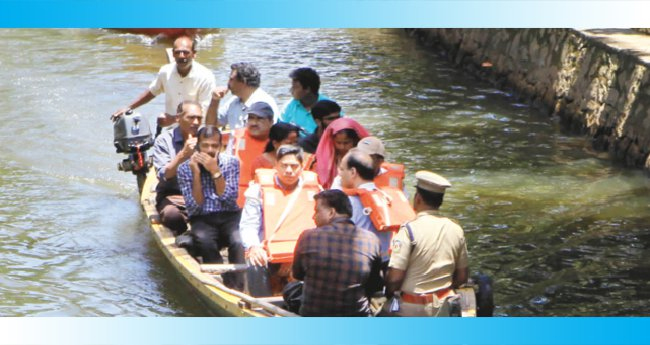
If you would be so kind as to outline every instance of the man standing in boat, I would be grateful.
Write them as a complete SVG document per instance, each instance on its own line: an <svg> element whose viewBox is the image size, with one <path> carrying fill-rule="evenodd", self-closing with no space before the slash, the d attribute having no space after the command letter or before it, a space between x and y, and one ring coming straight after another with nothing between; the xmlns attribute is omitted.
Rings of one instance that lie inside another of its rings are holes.
<svg viewBox="0 0 650 345"><path fill-rule="evenodd" d="M304 231L300 236L296 245L292 270L294 277L304 282L300 314L304 316L369 316L371 312L369 298L383 287L380 275L381 263L380 242L374 234L355 225L351 219L352 207L347 196L341 190L327 190L315 195L316 204L313 217L317 228Z"/></svg>
<svg viewBox="0 0 650 345"><path fill-rule="evenodd" d="M260 87L261 81L261 75L257 68L251 63L243 62L231 64L231 71L228 82L227 87L216 88L212 93L212 99L206 117L206 125L224 126L228 125L231 130L245 127L247 118L247 114L245 110L253 104L258 102L262 102L267 104L271 107L273 116L272 120L272 124L277 122L280 113L275 100L266 92ZM226 103L220 106L220 102L229 90L234 95Z"/></svg>
<svg viewBox="0 0 650 345"><path fill-rule="evenodd" d="M194 247L198 256L202 257L204 263L223 263L219 249L228 246L228 262L232 264L244 263L244 253L238 228L241 215L241 211L236 202L238 190L239 168L239 161L234 157L222 152L221 134L215 126L206 126L197 133L197 149L190 159L181 164L178 168L178 182L183 195L189 216ZM224 283L229 287L243 291L243 277L239 272L232 275L224 275Z"/></svg>
<svg viewBox="0 0 650 345"><path fill-rule="evenodd" d="M291 263L295 242L302 230L315 227L311 214L315 204L313 196L321 190L315 173L306 171L302 172L303 154L299 147L291 145L283 145L278 148L275 169L257 169L255 182L250 184L245 193L246 199L240 224L240 230L247 258L250 266L264 268L269 262L269 254L274 263ZM253 295L271 295L270 286L254 286L260 292ZM275 274L280 265L274 265L272 270ZM253 294L253 289L249 284L249 288Z"/></svg>
<svg viewBox="0 0 650 345"><path fill-rule="evenodd" d="M467 282L468 274L468 255L463 230L459 225L438 214L438 210L442 203L445 191L451 184L443 176L427 171L418 171L416 175L417 182L414 200L414 208L417 213L416 219L403 225L392 241L392 251L386 283L386 295L389 299L401 292L401 305L390 307L390 311L399 316L449 316L450 309L446 299L454 294L453 289L459 287Z"/></svg>
<svg viewBox="0 0 650 345"><path fill-rule="evenodd" d="M196 139L197 132L203 119L200 103L193 101L185 101L178 104L177 112L178 126L172 130L161 134L156 139L154 144L153 161L157 176L159 181L156 188L156 208L160 216L161 223L172 231L176 236L187 230L187 213L185 209L185 203L176 178L178 166L189 159L195 151Z"/></svg>
<svg viewBox="0 0 650 345"><path fill-rule="evenodd" d="M163 92L165 93L165 112L158 117L158 125L163 128L176 122L174 115L177 104L190 99L197 102L201 105L202 114L206 114L208 108L211 101L211 94L216 85L213 73L208 69L194 60L196 56L196 42L187 36L181 36L174 41L173 48L174 62L161 67L156 77L145 91L133 102L125 108L118 110L112 116L113 120L129 110L137 108L147 103Z"/></svg>
<svg viewBox="0 0 650 345"><path fill-rule="evenodd" d="M293 99L287 103L284 107L280 120L284 122L289 122L303 129L306 135L314 133L317 127L316 123L310 112L313 106L319 101L330 99L319 93L320 85L320 77L314 69L307 67L296 69L290 73L289 77L291 78L292 82L290 90Z"/></svg>

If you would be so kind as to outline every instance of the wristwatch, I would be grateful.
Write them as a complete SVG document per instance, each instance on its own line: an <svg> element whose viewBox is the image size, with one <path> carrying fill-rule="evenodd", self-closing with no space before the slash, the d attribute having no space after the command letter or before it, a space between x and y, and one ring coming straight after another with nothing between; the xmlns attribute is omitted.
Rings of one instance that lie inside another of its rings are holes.
<svg viewBox="0 0 650 345"><path fill-rule="evenodd" d="M222 173L220 171L215 173L212 176L213 179L217 179L221 177L222 177Z"/></svg>

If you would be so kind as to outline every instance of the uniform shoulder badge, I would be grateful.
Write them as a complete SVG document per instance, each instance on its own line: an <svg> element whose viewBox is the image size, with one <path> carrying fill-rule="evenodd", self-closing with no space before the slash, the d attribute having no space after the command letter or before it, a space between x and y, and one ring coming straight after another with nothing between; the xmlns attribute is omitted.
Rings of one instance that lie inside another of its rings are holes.
<svg viewBox="0 0 650 345"><path fill-rule="evenodd" d="M401 250L402 246L402 242L401 241L397 239L393 239L392 242L392 252L398 254Z"/></svg>

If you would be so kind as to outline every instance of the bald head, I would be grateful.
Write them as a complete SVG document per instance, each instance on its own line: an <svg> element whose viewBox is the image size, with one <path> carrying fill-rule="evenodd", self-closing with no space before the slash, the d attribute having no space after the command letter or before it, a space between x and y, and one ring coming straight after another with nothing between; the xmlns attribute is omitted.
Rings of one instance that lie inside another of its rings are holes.
<svg viewBox="0 0 650 345"><path fill-rule="evenodd" d="M191 51L194 53L196 52L196 41L190 37L185 35L182 35L175 39L173 45L173 49L175 49L178 47L185 46L189 46Z"/></svg>
<svg viewBox="0 0 650 345"><path fill-rule="evenodd" d="M181 76L186 76L190 71L192 66L192 62L195 57L196 50L194 41L188 36L181 36L174 41L173 50L173 56L176 63L177 69Z"/></svg>
<svg viewBox="0 0 650 345"><path fill-rule="evenodd" d="M342 159L339 168L339 174L341 177L341 184L343 188L356 188L361 184L369 182L372 182L375 176L375 171L372 157L368 154L353 147Z"/></svg>

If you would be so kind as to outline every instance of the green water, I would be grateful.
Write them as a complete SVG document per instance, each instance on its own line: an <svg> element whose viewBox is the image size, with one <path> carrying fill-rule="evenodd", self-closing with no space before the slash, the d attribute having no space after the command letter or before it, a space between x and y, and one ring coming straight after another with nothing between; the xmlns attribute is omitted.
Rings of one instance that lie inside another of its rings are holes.
<svg viewBox="0 0 650 345"><path fill-rule="evenodd" d="M289 71L308 64L321 72L322 92L340 103L346 112L384 140L392 161L407 164L410 195L414 171L429 168L449 178L453 184L441 211L459 222L467 233L472 271L488 272L495 281L497 315L646 315L650 307L650 215L650 181L640 172L616 166L603 154L592 151L586 138L566 133L556 121L518 103L508 94L452 68L399 30L232 30L214 30L200 40L198 61L214 70L218 83L225 85L232 62L253 61L262 72L262 86L282 104L289 99ZM156 249L138 205L134 176L115 170L121 157L114 152L109 114L131 102L146 87L165 58L163 50L170 42L157 42L145 37L95 29L4 30L0 34L9 48L0 52L0 100L4 108L0 177L0 316L44 315L86 316L97 315L194 315L210 315ZM138 110L152 118L163 109L162 96Z"/></svg>

